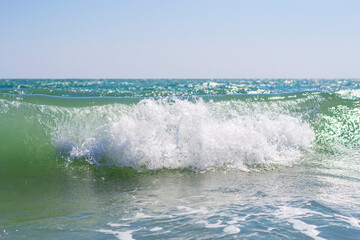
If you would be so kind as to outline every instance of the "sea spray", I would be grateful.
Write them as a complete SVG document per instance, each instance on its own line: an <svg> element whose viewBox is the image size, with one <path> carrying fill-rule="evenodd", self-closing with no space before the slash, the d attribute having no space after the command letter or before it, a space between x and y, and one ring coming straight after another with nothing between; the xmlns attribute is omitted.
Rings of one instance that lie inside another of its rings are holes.
<svg viewBox="0 0 360 240"><path fill-rule="evenodd" d="M127 105L119 104L80 108L45 107L41 110L47 115L47 120L42 122L57 149L62 157L71 162L77 159L85 158L88 162L101 166L107 165L140 167L144 166L148 169L167 168L171 169L182 168L207 169L218 166L223 166L247 170L247 166L256 165L269 165L273 164L286 165L291 164L300 159L302 150L307 149L314 139L314 133L309 123L302 121L301 118L279 113L280 109L274 109L274 112L245 109L249 107L249 103L243 104L224 102L205 102L201 99L194 101L172 98L159 100L145 99L134 105ZM279 107L275 103L272 107ZM250 105L254 107L257 103Z"/></svg>

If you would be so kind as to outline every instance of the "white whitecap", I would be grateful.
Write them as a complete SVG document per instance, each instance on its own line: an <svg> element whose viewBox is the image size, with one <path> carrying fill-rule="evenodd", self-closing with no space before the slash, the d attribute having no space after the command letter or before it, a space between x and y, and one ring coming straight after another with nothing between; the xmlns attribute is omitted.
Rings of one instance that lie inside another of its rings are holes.
<svg viewBox="0 0 360 240"><path fill-rule="evenodd" d="M205 102L201 100L194 102L176 99L172 101L146 99L135 105L126 105L118 104L77 109L63 108L52 108L54 116L62 116L54 119L55 123L48 123L54 144L59 150L60 154L70 161L84 157L91 164L141 167L144 166L149 169L172 168L192 168L205 170L218 166L248 170L248 166L260 164L267 165L273 164L290 165L302 156L302 150L308 148L314 139L314 133L309 124L296 117L273 111L265 111L251 112L252 107L242 102Z"/></svg>

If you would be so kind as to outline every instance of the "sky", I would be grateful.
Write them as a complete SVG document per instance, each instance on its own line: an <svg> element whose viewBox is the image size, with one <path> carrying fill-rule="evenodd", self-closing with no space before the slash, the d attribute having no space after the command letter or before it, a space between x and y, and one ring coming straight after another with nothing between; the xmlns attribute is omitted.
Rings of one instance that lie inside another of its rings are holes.
<svg viewBox="0 0 360 240"><path fill-rule="evenodd" d="M0 0L0 78L360 78L360 1L355 0L188 0L32 0Z"/></svg>

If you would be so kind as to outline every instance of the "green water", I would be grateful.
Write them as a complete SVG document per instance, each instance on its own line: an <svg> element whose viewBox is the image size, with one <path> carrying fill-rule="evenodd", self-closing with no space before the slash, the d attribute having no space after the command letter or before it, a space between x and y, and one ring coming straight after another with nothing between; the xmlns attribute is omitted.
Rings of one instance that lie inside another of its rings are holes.
<svg viewBox="0 0 360 240"><path fill-rule="evenodd" d="M239 80L57 80L4 80L0 81L0 238L21 239L202 239L210 238L239 239L358 239L360 235L360 103L359 98L360 84L359 80L275 80L271 79Z"/></svg>

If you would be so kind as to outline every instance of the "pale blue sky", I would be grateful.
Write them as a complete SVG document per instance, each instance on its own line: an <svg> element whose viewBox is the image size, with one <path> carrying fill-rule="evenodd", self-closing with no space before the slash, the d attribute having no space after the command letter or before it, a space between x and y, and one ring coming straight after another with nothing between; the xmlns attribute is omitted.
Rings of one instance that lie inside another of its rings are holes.
<svg viewBox="0 0 360 240"><path fill-rule="evenodd" d="M116 0L0 0L0 78L360 78L360 0L217 0L142 0Z"/></svg>

